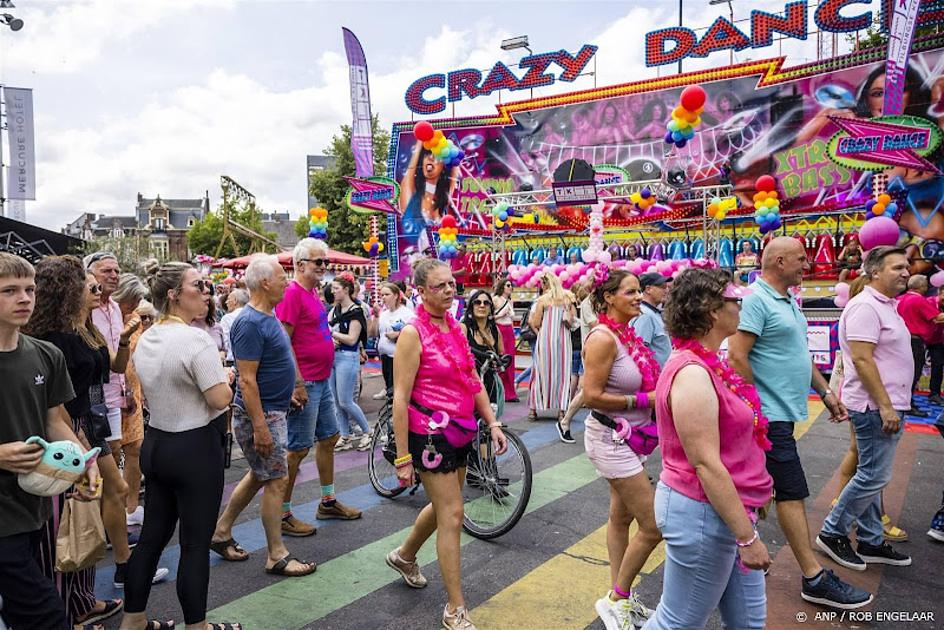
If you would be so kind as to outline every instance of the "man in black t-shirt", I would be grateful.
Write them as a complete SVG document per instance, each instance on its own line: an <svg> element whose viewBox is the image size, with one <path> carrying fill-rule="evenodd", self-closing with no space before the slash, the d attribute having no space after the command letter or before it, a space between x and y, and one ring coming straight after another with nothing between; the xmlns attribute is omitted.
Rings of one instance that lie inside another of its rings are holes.
<svg viewBox="0 0 944 630"><path fill-rule="evenodd" d="M3 385L3 393L0 397L0 595L4 603L0 615L13 628L69 628L63 603L52 581L43 575L36 559L41 528L51 515L50 499L32 495L20 490L16 475L32 471L40 461L44 450L38 445L24 443L27 438L36 435L48 441L69 440L80 443L73 432L62 404L75 397L62 352L51 344L20 334L18 329L30 319L34 305L34 270L26 260L7 253L0 253L0 381ZM93 464L88 475L88 492L78 497L87 499L98 483L97 470Z"/></svg>

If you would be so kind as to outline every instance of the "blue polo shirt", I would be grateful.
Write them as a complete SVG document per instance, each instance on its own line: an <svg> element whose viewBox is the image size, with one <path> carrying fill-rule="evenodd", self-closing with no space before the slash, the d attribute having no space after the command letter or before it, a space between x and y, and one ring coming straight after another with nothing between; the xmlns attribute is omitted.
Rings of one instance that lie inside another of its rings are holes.
<svg viewBox="0 0 944 630"><path fill-rule="evenodd" d="M807 339L807 320L793 296L783 296L762 279L758 279L751 285L754 291L743 299L740 317L739 330L754 334L757 338L748 357L754 380L762 405L763 412L770 421L806 421L808 416L807 399L811 384L812 368Z"/></svg>
<svg viewBox="0 0 944 630"><path fill-rule="evenodd" d="M236 361L251 361L259 363L256 376L263 412L288 411L294 388L296 372L295 361L290 340L283 326L274 314L268 315L257 310L247 304L243 309L231 328L231 342L233 354ZM235 403L245 410L245 404L237 381Z"/></svg>
<svg viewBox="0 0 944 630"><path fill-rule="evenodd" d="M671 342L666 330L661 312L656 308L645 302L641 303L641 313L632 323L633 328L644 343L653 353L660 367L664 366L672 351Z"/></svg>

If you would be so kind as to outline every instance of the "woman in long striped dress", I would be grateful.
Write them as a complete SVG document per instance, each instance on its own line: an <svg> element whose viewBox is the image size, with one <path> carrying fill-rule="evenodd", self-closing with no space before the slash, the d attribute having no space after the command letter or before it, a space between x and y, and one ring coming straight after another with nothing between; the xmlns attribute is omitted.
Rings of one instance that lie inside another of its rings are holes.
<svg viewBox="0 0 944 630"><path fill-rule="evenodd" d="M542 276L541 282L543 293L534 306L529 317L529 323L537 333L533 363L532 382L529 398L529 420L536 420L539 413L556 411L559 421L568 407L571 395L572 349L570 329L575 317L572 294L564 290L559 279L549 271Z"/></svg>

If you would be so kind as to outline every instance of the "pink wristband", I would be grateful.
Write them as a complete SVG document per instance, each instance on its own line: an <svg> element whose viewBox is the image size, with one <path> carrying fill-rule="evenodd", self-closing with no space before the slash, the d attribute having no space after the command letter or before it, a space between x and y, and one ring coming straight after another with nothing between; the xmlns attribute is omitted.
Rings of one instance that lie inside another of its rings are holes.
<svg viewBox="0 0 944 630"><path fill-rule="evenodd" d="M649 398L647 393L637 392L635 396L636 396L636 409L644 409L649 407Z"/></svg>

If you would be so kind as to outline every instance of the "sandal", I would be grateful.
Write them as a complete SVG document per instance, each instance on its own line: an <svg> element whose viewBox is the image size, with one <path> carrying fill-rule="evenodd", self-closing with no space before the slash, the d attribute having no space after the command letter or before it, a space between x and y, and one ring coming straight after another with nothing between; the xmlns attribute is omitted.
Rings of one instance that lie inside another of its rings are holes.
<svg viewBox="0 0 944 630"><path fill-rule="evenodd" d="M82 630L104 630L104 625L97 623L90 623L80 624L78 623L73 626L73 628L77 627L81 627Z"/></svg>
<svg viewBox="0 0 944 630"><path fill-rule="evenodd" d="M104 600L104 609L98 612L93 608L84 618L75 620L76 625L82 625L84 628L88 626L93 626L102 621L118 613L123 607L123 601L120 599L112 599L108 600Z"/></svg>
<svg viewBox="0 0 944 630"><path fill-rule="evenodd" d="M208 623L208 627L212 630L241 630L242 628L240 623L221 622L219 623Z"/></svg>
<svg viewBox="0 0 944 630"><path fill-rule="evenodd" d="M172 621L148 620L146 630L170 630L174 628L174 622Z"/></svg>
<svg viewBox="0 0 944 630"><path fill-rule="evenodd" d="M248 560L249 555L232 537L224 541L211 541L210 549L222 557L224 560L236 562Z"/></svg>
<svg viewBox="0 0 944 630"><path fill-rule="evenodd" d="M298 560L290 555L287 555L276 563L271 567L265 569L265 573L287 577L300 577L308 575L316 571L317 565L312 562L303 562ZM289 571L287 567L293 560L304 566L310 567L302 572L295 572Z"/></svg>
<svg viewBox="0 0 944 630"><path fill-rule="evenodd" d="M538 420L536 412L536 411L531 410L533 411L529 411L527 418L529 422L535 422Z"/></svg>

